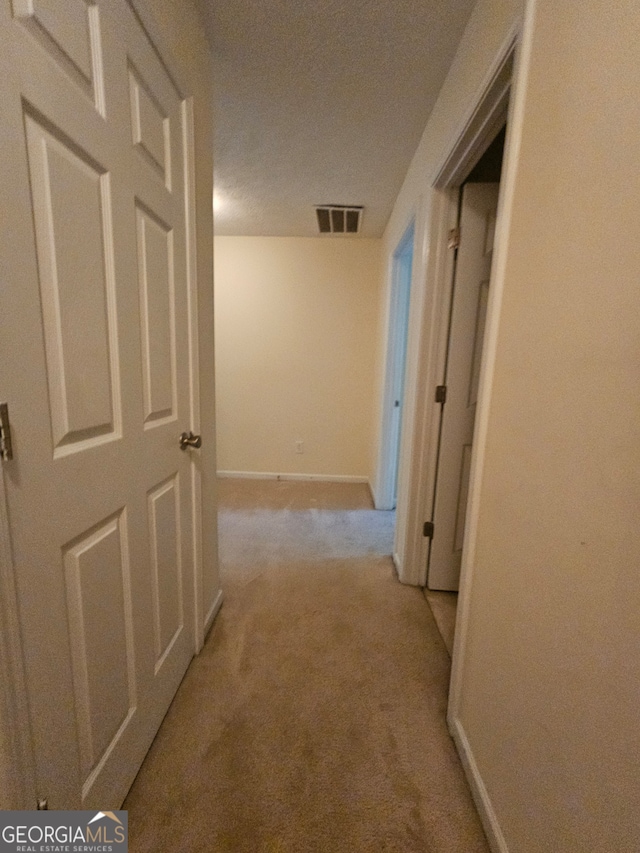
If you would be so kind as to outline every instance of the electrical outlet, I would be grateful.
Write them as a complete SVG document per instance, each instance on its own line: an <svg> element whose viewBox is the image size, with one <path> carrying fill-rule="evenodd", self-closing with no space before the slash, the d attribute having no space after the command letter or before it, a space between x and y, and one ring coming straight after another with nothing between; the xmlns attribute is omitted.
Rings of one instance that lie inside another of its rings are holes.
<svg viewBox="0 0 640 853"><path fill-rule="evenodd" d="M296 440L295 445L295 452L298 454L302 454L304 451L304 444L303 440Z"/></svg>

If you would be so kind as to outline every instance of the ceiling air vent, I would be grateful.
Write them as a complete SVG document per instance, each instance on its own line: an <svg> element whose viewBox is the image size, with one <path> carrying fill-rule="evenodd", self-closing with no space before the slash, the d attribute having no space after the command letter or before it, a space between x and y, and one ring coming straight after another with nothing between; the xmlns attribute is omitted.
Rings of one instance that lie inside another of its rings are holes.
<svg viewBox="0 0 640 853"><path fill-rule="evenodd" d="M363 207L350 205L316 205L316 212L319 230L323 234L356 234L360 231Z"/></svg>

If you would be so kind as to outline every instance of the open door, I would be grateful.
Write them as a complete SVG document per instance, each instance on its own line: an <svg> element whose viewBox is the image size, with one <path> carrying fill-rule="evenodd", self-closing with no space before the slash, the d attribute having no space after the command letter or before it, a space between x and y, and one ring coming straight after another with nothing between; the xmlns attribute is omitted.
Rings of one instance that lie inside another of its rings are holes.
<svg viewBox="0 0 640 853"><path fill-rule="evenodd" d="M499 183L467 183L462 187L459 226L459 241L455 269L446 372L445 400L442 404L441 429L433 518L433 532L428 563L427 586L435 590L457 590L459 582L472 450L474 426L485 325L499 189Z"/></svg>
<svg viewBox="0 0 640 853"><path fill-rule="evenodd" d="M121 804L194 653L193 508L190 497L190 455L199 451L181 448L178 437L191 426L186 262L184 117L182 100L156 49L126 0L66 2L15 0L0 8L0 170L4 231L1 248L5 274L0 319L0 401L8 403L14 457L3 462L26 693L24 711L31 738L36 789L32 800L46 800L50 809L117 808Z"/></svg>

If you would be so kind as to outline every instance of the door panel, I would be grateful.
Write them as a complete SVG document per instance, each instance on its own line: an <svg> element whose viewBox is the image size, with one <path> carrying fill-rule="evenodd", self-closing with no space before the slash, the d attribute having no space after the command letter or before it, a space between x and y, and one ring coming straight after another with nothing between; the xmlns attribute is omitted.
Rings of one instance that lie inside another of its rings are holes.
<svg viewBox="0 0 640 853"><path fill-rule="evenodd" d="M439 590L458 590L472 455L473 434L484 337L499 186L493 184L468 184L463 187L460 220L460 244L456 261L448 351L446 383L447 387L446 402L443 406L434 512L434 533L430 548L427 581L428 588Z"/></svg>
<svg viewBox="0 0 640 853"><path fill-rule="evenodd" d="M96 3L83 0L13 0L14 15L33 35L70 79L91 99L98 110L104 115L104 99L99 9Z"/></svg>
<svg viewBox="0 0 640 853"><path fill-rule="evenodd" d="M173 477L150 492L148 500L152 566L154 610L155 658L155 673L159 670L184 626L183 599L181 564L181 541L179 483L177 477Z"/></svg>
<svg viewBox="0 0 640 853"><path fill-rule="evenodd" d="M129 85L131 108L131 121L133 142L147 162L156 170L169 190L171 189L170 130L170 121L151 90L133 64L130 61L129 72Z"/></svg>
<svg viewBox="0 0 640 853"><path fill-rule="evenodd" d="M25 122L36 239L52 430L55 457L120 437L118 371L118 353L111 344L115 325L115 283L113 277L111 211L108 173L69 141L63 141L61 132L46 128L26 112Z"/></svg>
<svg viewBox="0 0 640 853"><path fill-rule="evenodd" d="M180 432L190 428L183 138L181 100L155 50L125 0L38 0L0 5L0 177L4 223L0 246L7 273L0 315L0 397L9 403L16 458L3 466L10 521L26 683L37 780L35 796L48 798L50 808L115 808L121 804L193 654L193 584L184 581L193 570L193 520L189 490L190 460L177 444Z"/></svg>
<svg viewBox="0 0 640 853"><path fill-rule="evenodd" d="M137 222L140 305L142 328L143 391L145 406L144 417L145 429L176 418L175 311L175 302L173 272L173 236L171 227L161 222L137 203L136 208Z"/></svg>
<svg viewBox="0 0 640 853"><path fill-rule="evenodd" d="M78 539L64 550L64 561L74 682L74 693L82 775L86 779L114 745L135 708L135 670L129 560L128 556L126 514L121 512Z"/></svg>

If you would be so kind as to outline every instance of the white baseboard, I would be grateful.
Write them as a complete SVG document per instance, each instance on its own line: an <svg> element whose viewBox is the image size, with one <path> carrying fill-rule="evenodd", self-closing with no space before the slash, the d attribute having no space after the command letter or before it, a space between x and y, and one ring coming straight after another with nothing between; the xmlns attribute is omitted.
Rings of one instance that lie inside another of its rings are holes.
<svg viewBox="0 0 640 853"><path fill-rule="evenodd" d="M374 508L377 508L376 505L375 495L371 481L368 479L367 481L368 489Z"/></svg>
<svg viewBox="0 0 640 853"><path fill-rule="evenodd" d="M364 483L368 485L369 481L367 477L354 475L336 475L289 473L257 472L245 471L223 471L217 471L218 478L255 479L281 480L292 481L317 481L343 483Z"/></svg>
<svg viewBox="0 0 640 853"><path fill-rule="evenodd" d="M374 480L369 480L369 489L373 500L374 508L381 509L380 502L378 495L377 481L374 476Z"/></svg>
<svg viewBox="0 0 640 853"><path fill-rule="evenodd" d="M481 776L464 729L460 720L456 718L450 726L450 730L458 751L464 771L470 786L473 798L479 813L492 853L509 853L506 841L502 832L488 793Z"/></svg>
<svg viewBox="0 0 640 853"><path fill-rule="evenodd" d="M207 635L210 630L223 602L224 597L223 590L219 589L212 605L206 617L204 625L203 635L206 640Z"/></svg>

